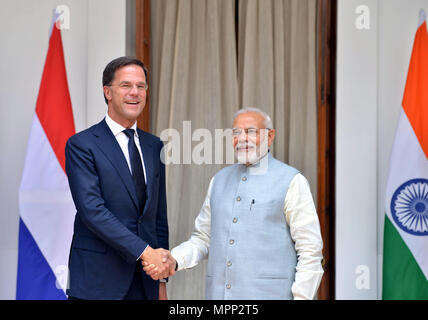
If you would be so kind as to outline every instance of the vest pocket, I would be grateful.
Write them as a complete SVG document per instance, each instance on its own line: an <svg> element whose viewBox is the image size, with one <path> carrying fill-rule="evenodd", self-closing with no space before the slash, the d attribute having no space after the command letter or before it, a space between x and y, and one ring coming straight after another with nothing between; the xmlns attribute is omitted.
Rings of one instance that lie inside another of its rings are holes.
<svg viewBox="0 0 428 320"><path fill-rule="evenodd" d="M255 199L255 202L252 207L256 209L268 209L278 207L282 208L283 206L283 201L281 200L279 201L275 199L275 200L260 202L257 201L257 199Z"/></svg>
<svg viewBox="0 0 428 320"><path fill-rule="evenodd" d="M291 279L287 278L277 277L257 277L253 282L253 287L255 294L253 299L268 300L287 300L292 299L292 295L291 290L292 283Z"/></svg>

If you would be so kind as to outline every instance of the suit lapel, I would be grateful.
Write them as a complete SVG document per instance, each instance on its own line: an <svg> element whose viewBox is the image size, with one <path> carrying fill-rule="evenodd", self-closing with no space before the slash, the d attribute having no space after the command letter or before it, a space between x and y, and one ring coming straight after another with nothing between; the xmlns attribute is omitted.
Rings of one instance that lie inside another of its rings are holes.
<svg viewBox="0 0 428 320"><path fill-rule="evenodd" d="M153 175L154 161L153 156L154 158L153 146L147 139L143 139L143 131L138 130L138 135L140 143L145 168L146 178L147 183L146 184L146 193L147 197L144 210L143 209L143 214L145 213L150 204L152 198L151 196L153 188Z"/></svg>
<svg viewBox="0 0 428 320"><path fill-rule="evenodd" d="M117 171L129 194L137 209L139 208L136 191L131 175L130 171L122 150L113 134L104 119L99 124L93 134L97 137L96 143L100 149L105 155Z"/></svg>

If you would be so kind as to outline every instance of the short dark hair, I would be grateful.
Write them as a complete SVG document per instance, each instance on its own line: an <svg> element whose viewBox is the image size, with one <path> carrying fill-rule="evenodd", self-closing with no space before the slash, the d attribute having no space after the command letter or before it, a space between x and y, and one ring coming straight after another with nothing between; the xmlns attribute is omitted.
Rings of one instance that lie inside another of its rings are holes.
<svg viewBox="0 0 428 320"><path fill-rule="evenodd" d="M147 70L143 62L136 58L134 57L124 56L115 59L108 63L104 70L103 75L102 84L103 82L103 87L111 85L112 81L114 80L115 72L119 69L126 66L131 65L135 65L139 66L143 69L147 82ZM108 101L104 95L105 102L108 104Z"/></svg>

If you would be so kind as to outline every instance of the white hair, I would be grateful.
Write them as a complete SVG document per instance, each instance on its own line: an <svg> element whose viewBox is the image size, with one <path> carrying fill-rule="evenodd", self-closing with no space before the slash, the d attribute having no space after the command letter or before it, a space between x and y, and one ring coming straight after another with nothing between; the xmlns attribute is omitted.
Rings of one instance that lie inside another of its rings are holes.
<svg viewBox="0 0 428 320"><path fill-rule="evenodd" d="M234 122L237 117L242 114L252 112L259 113L264 118L265 122L265 127L268 129L273 129L272 121L269 115L265 112L257 108L243 108L239 110L234 114L233 121Z"/></svg>

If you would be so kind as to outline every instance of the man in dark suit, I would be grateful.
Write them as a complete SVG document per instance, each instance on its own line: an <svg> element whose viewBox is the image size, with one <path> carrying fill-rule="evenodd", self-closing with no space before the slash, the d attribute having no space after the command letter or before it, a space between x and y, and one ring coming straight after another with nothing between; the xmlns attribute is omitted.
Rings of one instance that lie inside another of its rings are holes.
<svg viewBox="0 0 428 320"><path fill-rule="evenodd" d="M71 137L66 145L66 170L74 202L77 210L74 226L74 232L69 261L69 299L130 299L134 300L147 299L166 299L166 286L164 281L155 281L142 271L142 261L155 264L167 278L172 267L169 253L164 164L160 160L160 155L163 145L159 138L137 128L136 122L146 103L147 73L142 62L134 58L122 57L109 62L103 73L103 90L108 109L106 117L99 123Z"/></svg>

